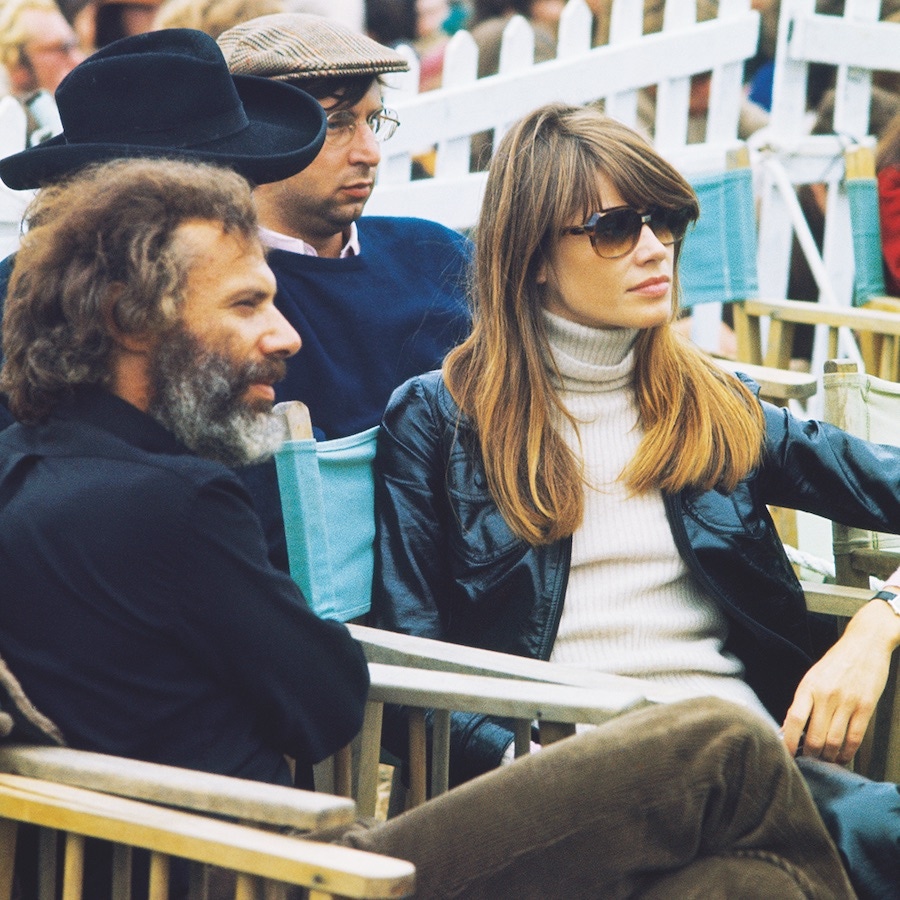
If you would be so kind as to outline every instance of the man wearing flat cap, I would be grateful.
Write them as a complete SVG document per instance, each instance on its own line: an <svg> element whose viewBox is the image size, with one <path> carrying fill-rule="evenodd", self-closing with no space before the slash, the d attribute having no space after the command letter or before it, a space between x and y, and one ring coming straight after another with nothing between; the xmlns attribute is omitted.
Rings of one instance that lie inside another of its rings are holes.
<svg viewBox="0 0 900 900"><path fill-rule="evenodd" d="M302 400L309 406L313 425L326 438L344 437L378 425L392 390L409 377L439 366L445 354L468 333L469 321L463 288L470 250L463 236L432 221L399 217L360 217L373 188L381 141L388 139L398 126L396 113L383 107L381 75L408 69L407 61L396 52L336 22L316 15L289 13L259 17L229 29L217 39L234 76L255 75L302 88L322 102L329 124L323 150L305 171L283 181L260 186L255 192L264 242L270 249L268 260L278 282L278 307L304 339L303 351L289 362L287 378L277 388L279 400Z"/></svg>

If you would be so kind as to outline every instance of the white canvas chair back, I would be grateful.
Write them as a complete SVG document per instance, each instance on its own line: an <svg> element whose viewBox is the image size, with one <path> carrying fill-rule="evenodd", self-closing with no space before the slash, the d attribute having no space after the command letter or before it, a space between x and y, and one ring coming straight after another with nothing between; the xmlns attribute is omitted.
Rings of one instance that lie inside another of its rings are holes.
<svg viewBox="0 0 900 900"><path fill-rule="evenodd" d="M291 574L300 587L311 609L322 618L349 621L365 615L370 609L373 565L374 518L374 483L372 470L378 430L377 426L355 435L327 441L313 439L308 412L303 404L295 401L276 408L288 418L291 436L275 454Z"/></svg>
<svg viewBox="0 0 900 900"><path fill-rule="evenodd" d="M900 384L859 372L855 364L844 362L829 362L823 379L825 395L825 420L869 441L900 446ZM900 536L873 532L836 525L834 546L836 561L845 554L860 548L882 551L888 550L900 553ZM839 583L868 586L868 581L862 582L858 579L847 580L838 571ZM900 562L900 556L888 563L893 571Z"/></svg>
<svg viewBox="0 0 900 900"><path fill-rule="evenodd" d="M830 360L826 363L824 379L825 419L851 433L874 442L900 446L900 384L856 371L856 364ZM870 590L870 578L885 580L900 564L900 536L869 531L833 523L833 545L837 584L863 587ZM892 781L900 780L900 654L895 653L886 689L879 704L874 724L870 731L870 746L864 748L869 757L864 763L870 777Z"/></svg>

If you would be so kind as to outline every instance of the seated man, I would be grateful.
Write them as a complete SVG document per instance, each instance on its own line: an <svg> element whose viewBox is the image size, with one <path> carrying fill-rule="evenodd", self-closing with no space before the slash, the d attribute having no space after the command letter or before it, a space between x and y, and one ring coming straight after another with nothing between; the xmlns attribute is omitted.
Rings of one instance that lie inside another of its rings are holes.
<svg viewBox="0 0 900 900"><path fill-rule="evenodd" d="M108 163L39 194L12 274L4 333L5 362L0 383L18 420L0 437L0 653L37 707L54 721L73 746L267 781L288 782L283 753L296 757L301 771L347 742L360 724L368 680L363 656L344 626L315 619L292 581L271 567L249 498L228 467L266 455L281 438L270 414L276 382L301 340L274 305L275 281L264 259L249 188L235 173L188 162L133 160ZM417 867L419 896L430 898L693 896L852 898L852 890L798 772L775 735L753 715L716 699L639 711L484 777L388 822L338 836L344 843L411 859ZM539 816L520 815L524 796L531 796Z"/></svg>
<svg viewBox="0 0 900 900"><path fill-rule="evenodd" d="M288 362L286 379L276 388L277 400L301 400L308 405L317 437L333 440L377 426L392 391L408 378L438 366L446 353L469 333L469 314L464 290L469 260L469 241L445 226L418 218L362 216L381 159L380 142L390 138L398 124L396 113L383 107L381 75L409 68L402 55L332 20L315 15L288 13L258 17L226 31L217 40L234 76L254 75L299 87L319 100L327 113L328 129L324 146L308 169L284 180L258 186L255 193L267 256L278 286L276 305L304 339L304 352ZM271 464L242 472L263 521L275 564L288 567L275 467Z"/></svg>
<svg viewBox="0 0 900 900"><path fill-rule="evenodd" d="M322 16L295 14L261 16L224 32L217 40L234 76L255 75L299 87L319 100L327 113L328 129L324 146L310 166L288 179L259 186L255 192L267 257L279 287L275 303L303 338L305 351L289 362L286 379L275 389L279 400L303 400L309 407L313 424L325 439L341 437L377 426L392 391L409 377L433 369L470 330L465 288L470 246L461 235L434 222L414 218L362 216L381 159L380 142L388 139L397 127L397 114L383 106L381 75L409 68L402 55Z"/></svg>

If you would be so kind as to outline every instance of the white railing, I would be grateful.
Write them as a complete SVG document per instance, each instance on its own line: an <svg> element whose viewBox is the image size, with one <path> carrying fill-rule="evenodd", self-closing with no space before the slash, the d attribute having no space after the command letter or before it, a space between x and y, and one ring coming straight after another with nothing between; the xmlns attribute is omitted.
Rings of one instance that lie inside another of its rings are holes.
<svg viewBox="0 0 900 900"><path fill-rule="evenodd" d="M643 5L632 0L613 0L609 43L592 49L593 18L584 0L569 0L560 23L556 59L533 64L533 35L527 21L515 16L504 31L499 73L477 80L477 50L470 34L456 33L446 48L442 88L417 94L418 72L413 56L411 71L393 81L388 101L400 111L402 126L385 147L378 186L366 209L369 214L418 215L461 229L475 224L485 176L470 170L471 135L493 129L496 140L514 121L538 105L557 100L577 104L603 100L607 111L629 124L638 125L639 94L646 89L656 95L655 116L651 125L655 145L678 165L692 171L722 167L725 151L737 140L744 62L756 53L760 19L748 0L721 0L717 19L697 23L695 0L667 0L662 31L643 36ZM687 144L691 76L711 71L713 75L703 144ZM435 147L434 178L411 181L412 157Z"/></svg>
<svg viewBox="0 0 900 900"><path fill-rule="evenodd" d="M824 238L820 257L804 248L819 287L819 303L848 306L852 301L854 268L849 206L843 186L845 149L855 143L871 142L869 118L873 70L900 72L900 24L880 21L882 0L847 0L842 16L815 14L815 0L782 0L775 63L771 119L758 147L766 163L762 168L759 254L761 292L766 296L780 298L787 295L795 205L792 185L822 183L827 185ZM810 117L806 109L809 66L818 63L836 67L833 134L810 136ZM823 341L817 341L813 353L814 371L821 371L826 351ZM849 354L853 356L852 336L843 335Z"/></svg>

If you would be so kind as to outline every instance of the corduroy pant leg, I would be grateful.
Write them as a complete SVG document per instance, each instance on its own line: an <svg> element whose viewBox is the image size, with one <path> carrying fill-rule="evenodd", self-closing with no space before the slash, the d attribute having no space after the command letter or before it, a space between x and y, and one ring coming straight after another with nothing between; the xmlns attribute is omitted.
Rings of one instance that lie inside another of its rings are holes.
<svg viewBox="0 0 900 900"><path fill-rule="evenodd" d="M587 733L560 742L500 770L489 773L374 828L347 832L340 843L411 860L417 866L417 897L434 898L611 898L664 896L665 880L676 878L677 896L806 898L823 900L855 897L837 855L798 770L772 729L755 715L723 700L703 699L636 711Z"/></svg>

